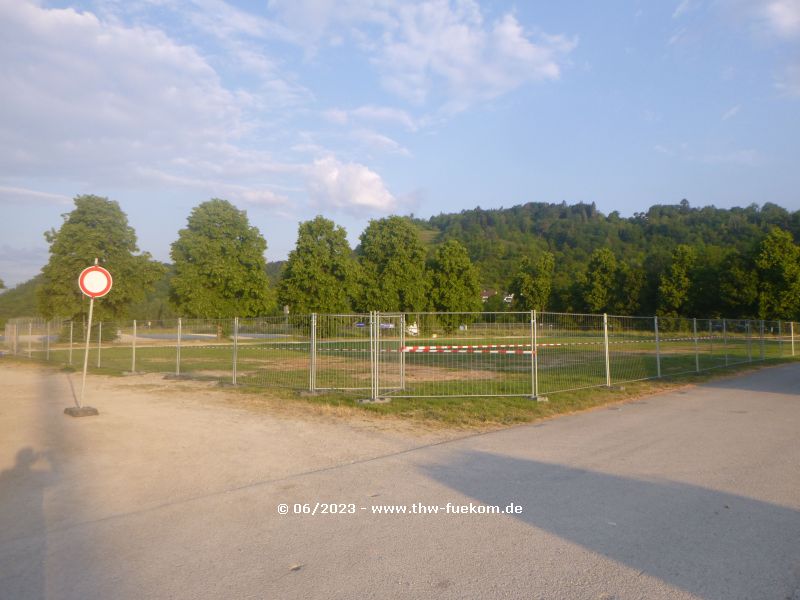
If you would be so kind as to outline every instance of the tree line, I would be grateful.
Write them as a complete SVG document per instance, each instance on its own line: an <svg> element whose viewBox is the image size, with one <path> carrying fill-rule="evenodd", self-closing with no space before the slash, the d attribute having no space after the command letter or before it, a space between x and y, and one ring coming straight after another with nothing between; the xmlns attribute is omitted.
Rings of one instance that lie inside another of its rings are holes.
<svg viewBox="0 0 800 600"><path fill-rule="evenodd" d="M321 216L299 224L297 243L274 280L265 258L267 242L245 213L223 199L213 199L195 206L171 247L171 265L162 264L138 249L134 231L117 202L99 196L78 196L60 228L46 233L51 255L36 285L37 306L42 316L79 318L88 308L76 285L76 274L96 257L115 275L115 291L96 307L98 319L158 318L166 313L199 318L249 317L282 313L285 306L292 314L379 311L421 312L426 311L457 312L516 310L542 310L640 315L755 317L769 319L800 319L800 247L795 242L800 232L800 211L792 213L774 205L741 209L691 208L688 203L656 206L630 218L601 214L593 205L533 204L487 211L480 209L423 220L396 216L372 220L361 234L356 249L350 248L344 228ZM481 302L481 289L492 288L497 292Z"/></svg>

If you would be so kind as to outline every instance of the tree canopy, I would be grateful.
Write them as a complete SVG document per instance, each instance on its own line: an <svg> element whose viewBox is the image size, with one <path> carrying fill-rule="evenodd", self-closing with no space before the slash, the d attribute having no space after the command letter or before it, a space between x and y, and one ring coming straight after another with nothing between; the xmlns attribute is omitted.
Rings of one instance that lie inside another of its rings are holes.
<svg viewBox="0 0 800 600"><path fill-rule="evenodd" d="M318 215L315 219L301 223L298 230L298 237L295 249L290 253L280 280L278 295L279 305L289 305L292 312L301 314L314 312L327 313L340 313L350 310L357 282L357 266L347 241L345 229Z"/></svg>
<svg viewBox="0 0 800 600"><path fill-rule="evenodd" d="M274 311L274 300L269 288L264 254L268 245L256 227L250 226L246 213L236 208L227 200L213 199L195 207L188 218L186 228L179 230L178 239L171 245L171 256L174 263L175 273L171 281L171 298L179 313L192 317L215 318L246 317L264 315Z"/></svg>
<svg viewBox="0 0 800 600"><path fill-rule="evenodd" d="M76 318L88 310L88 301L78 287L78 277L83 269L93 264L95 259L112 274L114 285L112 291L94 305L97 320L127 317L131 304L140 301L164 272L164 266L153 261L148 253L138 254L136 236L125 215L116 201L92 195L81 195L74 199L75 209L63 215L64 222L58 230L52 229L44 234L50 246L50 258L42 270L42 279L36 293L39 312L46 317Z"/></svg>
<svg viewBox="0 0 800 600"><path fill-rule="evenodd" d="M427 281L425 264L426 251L422 243L417 229L408 218L392 216L387 218L371 221L360 237L360 245L357 251L362 269L362 292L359 303L359 309L366 310L415 312L427 310L428 302L427 294L429 286Z"/></svg>
<svg viewBox="0 0 800 600"><path fill-rule="evenodd" d="M430 298L432 310L443 312L464 312L481 311L480 286L477 270L471 262L465 247L456 240L449 240L436 250L429 264L430 282Z"/></svg>
<svg viewBox="0 0 800 600"><path fill-rule="evenodd" d="M542 311L546 309L550 297L555 261L553 254L547 251L540 253L534 260L527 256L522 257L518 271L511 283L510 290L515 296L515 307L522 310L533 310Z"/></svg>

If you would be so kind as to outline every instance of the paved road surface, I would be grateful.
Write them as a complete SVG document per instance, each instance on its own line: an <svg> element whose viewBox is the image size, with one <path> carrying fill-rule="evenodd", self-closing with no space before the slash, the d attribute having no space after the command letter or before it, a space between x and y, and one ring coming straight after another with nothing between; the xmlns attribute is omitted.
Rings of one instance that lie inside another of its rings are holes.
<svg viewBox="0 0 800 600"><path fill-rule="evenodd" d="M62 380L48 375L34 400L40 424L30 429L38 440L11 448L0 439L0 452L16 456L0 475L0 599L282 598L365 598L720 599L800 600L800 363L546 422L417 448L396 448L377 458L373 453L297 472L210 488L185 481L173 485L158 478L159 462L116 469L103 458L116 441L103 433L103 420L70 420L58 414L64 402L55 398ZM278 506L320 502L354 504L356 514L278 515ZM520 506L521 514L445 514L446 504ZM439 514L372 514L373 505L411 505L441 506ZM169 424L129 420L143 449L156 428L170 436ZM135 472L135 501L109 488L124 485L128 468ZM243 443L237 450L246 461L281 461L280 455L260 456ZM202 473L217 464L200 456L189 474L207 482ZM4 397L0 421L15 414ZM145 492L148 468L159 487ZM117 405L109 409L124 423L127 413ZM50 450L46 460L38 456L39 449Z"/></svg>

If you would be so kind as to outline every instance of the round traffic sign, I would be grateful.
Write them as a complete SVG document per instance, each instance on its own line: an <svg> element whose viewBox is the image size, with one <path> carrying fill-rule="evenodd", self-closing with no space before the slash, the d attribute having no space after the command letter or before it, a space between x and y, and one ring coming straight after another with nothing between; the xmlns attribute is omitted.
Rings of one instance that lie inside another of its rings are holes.
<svg viewBox="0 0 800 600"><path fill-rule="evenodd" d="M92 298L97 298L106 295L110 290L112 286L112 277L108 270L96 265L87 268L82 271L79 278L79 285L82 292L86 295Z"/></svg>

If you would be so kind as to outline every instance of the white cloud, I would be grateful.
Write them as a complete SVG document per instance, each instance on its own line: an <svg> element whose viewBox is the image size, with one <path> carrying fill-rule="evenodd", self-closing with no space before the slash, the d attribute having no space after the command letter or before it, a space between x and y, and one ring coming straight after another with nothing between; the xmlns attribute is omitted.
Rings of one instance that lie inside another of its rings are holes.
<svg viewBox="0 0 800 600"><path fill-rule="evenodd" d="M449 109L460 110L477 101L492 99L529 82L559 78L564 59L578 43L563 36L538 35L535 42L511 13L506 14L486 28L478 4L470 0L452 3L445 0L433 1L404 6L400 10L399 30L386 33L383 50L375 61L381 70L383 82L387 89L416 104L424 104L433 96L441 96Z"/></svg>
<svg viewBox="0 0 800 600"><path fill-rule="evenodd" d="M724 112L721 118L724 121L731 119L739 113L741 106L737 105L730 108Z"/></svg>
<svg viewBox="0 0 800 600"><path fill-rule="evenodd" d="M569 54L578 42L564 36L525 31L512 13L507 13L490 23L486 23L480 6L475 0L425 0L413 2L397 0L270 0L269 7L285 26L295 32L312 56L321 42L340 43L342 31L371 57L387 90L417 105L430 103L454 112L477 102L492 99L530 82L558 78ZM337 35L329 33L335 28Z"/></svg>
<svg viewBox="0 0 800 600"><path fill-rule="evenodd" d="M396 204L396 199L387 189L380 176L362 164L354 163L342 163L332 155L315 161L308 171L308 190L313 201L321 207L342 209L349 212L360 213L366 211L376 213L386 213L392 211Z"/></svg>
<svg viewBox="0 0 800 600"><path fill-rule="evenodd" d="M773 0L766 3L763 9L763 14L765 19L775 33L784 37L793 37L800 34L800 0Z"/></svg>

